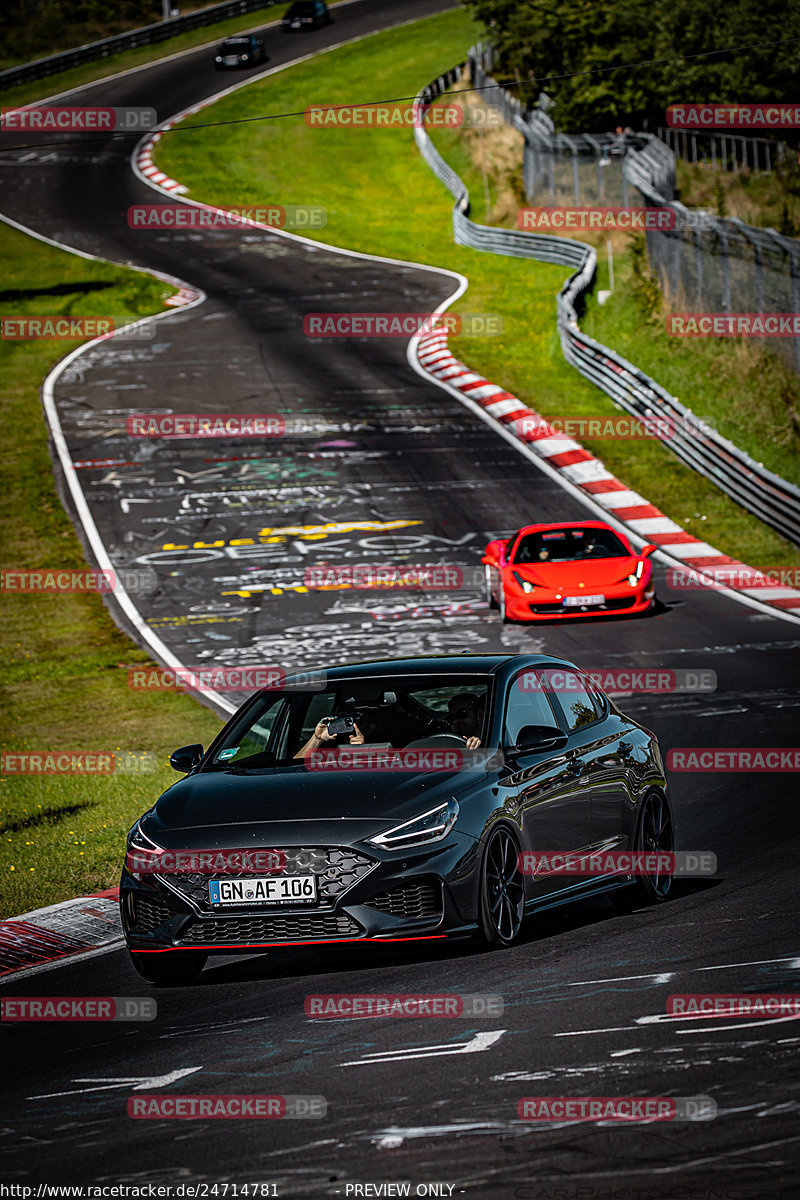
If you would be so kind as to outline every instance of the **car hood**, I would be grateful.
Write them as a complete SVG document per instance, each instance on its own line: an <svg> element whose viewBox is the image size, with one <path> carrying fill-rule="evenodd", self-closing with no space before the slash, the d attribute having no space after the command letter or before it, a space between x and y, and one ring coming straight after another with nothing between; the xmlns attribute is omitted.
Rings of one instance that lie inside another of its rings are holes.
<svg viewBox="0 0 800 1200"><path fill-rule="evenodd" d="M382 772L343 773L309 771L303 766L241 776L225 772L201 772L180 781L163 794L142 822L144 831L165 849L247 848L252 845L283 844L307 844L314 841L329 841L335 830L335 840L349 843L373 835L394 823L413 818L446 801L472 781L486 778L485 767L475 767L466 771L406 774Z"/></svg>
<svg viewBox="0 0 800 1200"><path fill-rule="evenodd" d="M633 556L557 563L513 564L510 569L516 572L524 579L542 586L555 589L577 588L582 585L586 588L592 588L601 584L610 584L624 579L636 570L638 558Z"/></svg>

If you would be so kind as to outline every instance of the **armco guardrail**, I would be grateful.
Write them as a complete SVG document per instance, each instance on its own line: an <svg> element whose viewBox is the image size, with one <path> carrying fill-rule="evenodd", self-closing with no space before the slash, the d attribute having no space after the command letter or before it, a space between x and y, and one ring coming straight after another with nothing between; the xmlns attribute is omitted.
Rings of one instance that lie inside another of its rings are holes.
<svg viewBox="0 0 800 1200"><path fill-rule="evenodd" d="M58 54L0 72L0 92L21 83L46 77L64 70L113 55L122 51L160 42L185 32L244 14L273 6L276 0L228 0L222 3L168 21L164 21L101 40Z"/></svg>
<svg viewBox="0 0 800 1200"><path fill-rule="evenodd" d="M594 248L570 238L478 225L469 218L470 202L466 185L438 153L420 119L415 128L416 143L427 164L454 196L453 225L456 243L497 254L528 258L569 266L575 270L557 295L557 322L563 353L569 362L627 412L642 419L669 421L672 433L663 443L688 465L705 476L743 506L791 540L800 545L800 489L766 469L695 416L687 407L627 360L580 331L576 309L579 298L594 282L597 263ZM462 78L464 63L436 79L420 91L416 101L424 109Z"/></svg>

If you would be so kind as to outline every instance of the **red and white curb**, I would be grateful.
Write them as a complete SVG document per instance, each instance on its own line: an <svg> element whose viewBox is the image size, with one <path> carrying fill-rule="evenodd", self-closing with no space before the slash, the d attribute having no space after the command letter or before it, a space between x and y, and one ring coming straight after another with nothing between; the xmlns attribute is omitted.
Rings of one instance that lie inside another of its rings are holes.
<svg viewBox="0 0 800 1200"><path fill-rule="evenodd" d="M644 498L617 480L601 461L574 440L556 431L537 413L512 394L475 373L451 354L445 332L420 337L416 347L416 359L423 372L436 381L455 389L527 445L554 470L582 491L634 534L658 546L667 554L709 579L709 587L715 587L713 571L724 567L726 576L750 574L756 580L762 575L758 570L730 557L689 533ZM786 586L733 586L729 588L759 602L800 616L800 590ZM526 427L517 425L526 418Z"/></svg>
<svg viewBox="0 0 800 1200"><path fill-rule="evenodd" d="M119 913L118 888L67 901L0 922L0 976L8 976L27 969L44 966L53 962L122 944L122 931Z"/></svg>

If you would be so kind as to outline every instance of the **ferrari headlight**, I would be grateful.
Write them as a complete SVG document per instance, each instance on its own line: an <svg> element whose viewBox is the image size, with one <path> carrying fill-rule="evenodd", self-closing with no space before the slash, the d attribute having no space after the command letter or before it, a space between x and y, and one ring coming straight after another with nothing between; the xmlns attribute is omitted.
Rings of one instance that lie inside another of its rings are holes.
<svg viewBox="0 0 800 1200"><path fill-rule="evenodd" d="M368 839L371 844L387 850L406 849L441 840L449 834L457 819L460 806L454 797L449 801L413 819Z"/></svg>
<svg viewBox="0 0 800 1200"><path fill-rule="evenodd" d="M644 561L640 560L637 564L636 571L628 576L628 582L632 587L636 587L642 576L644 569Z"/></svg>
<svg viewBox="0 0 800 1200"><path fill-rule="evenodd" d="M534 584L527 580L522 578L518 572L512 572L514 578L525 594L530 594L534 589Z"/></svg>

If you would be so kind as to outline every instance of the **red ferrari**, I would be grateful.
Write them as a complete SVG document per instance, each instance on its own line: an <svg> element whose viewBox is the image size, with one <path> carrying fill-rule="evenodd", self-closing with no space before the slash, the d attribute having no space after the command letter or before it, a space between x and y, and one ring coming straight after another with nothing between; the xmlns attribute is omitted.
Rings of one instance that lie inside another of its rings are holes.
<svg viewBox="0 0 800 1200"><path fill-rule="evenodd" d="M625 535L599 520L580 523L534 524L524 527L508 539L489 542L483 557L487 596L491 608L499 608L502 619L525 621L585 617L608 613L637 614L649 609L655 598L652 565L647 559L658 547L648 544L637 554Z"/></svg>

